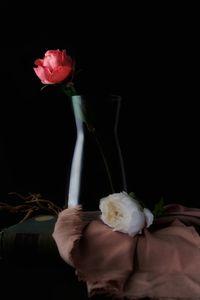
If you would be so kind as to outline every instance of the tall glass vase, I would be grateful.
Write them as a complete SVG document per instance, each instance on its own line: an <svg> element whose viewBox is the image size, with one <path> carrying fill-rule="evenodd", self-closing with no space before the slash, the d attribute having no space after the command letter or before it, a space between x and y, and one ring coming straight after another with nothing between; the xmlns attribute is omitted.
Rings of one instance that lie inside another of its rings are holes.
<svg viewBox="0 0 200 300"><path fill-rule="evenodd" d="M125 172L122 153L118 133L119 116L121 101L121 97L117 96L91 96L84 97L80 95L71 96L72 109L74 117L74 130L76 137L71 163L69 175L66 185L66 207L72 207L81 204L83 209L92 210L98 209L99 200L103 197L115 192L119 192L123 190L127 190L126 183Z"/></svg>
<svg viewBox="0 0 200 300"><path fill-rule="evenodd" d="M84 147L85 138L84 123L83 111L84 103L83 97L79 95L76 95L71 97L72 111L73 109L75 123L76 127L76 141L73 154L70 173L69 184L68 193L66 190L66 199L67 203L66 203L68 207L73 207L79 204L80 204L80 191L81 183L82 167L82 163Z"/></svg>

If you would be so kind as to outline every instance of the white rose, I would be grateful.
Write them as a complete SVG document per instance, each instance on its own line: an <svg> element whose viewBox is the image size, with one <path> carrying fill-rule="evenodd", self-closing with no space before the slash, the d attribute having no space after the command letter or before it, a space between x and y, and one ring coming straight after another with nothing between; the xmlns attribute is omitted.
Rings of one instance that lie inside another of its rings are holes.
<svg viewBox="0 0 200 300"><path fill-rule="evenodd" d="M102 213L101 218L104 223L111 227L115 231L119 231L124 233L128 233L131 237L141 232L144 227L149 227L153 222L153 215L150 210L146 208L142 208L138 201L129 196L125 191L120 193L115 193L101 199L99 207Z"/></svg>

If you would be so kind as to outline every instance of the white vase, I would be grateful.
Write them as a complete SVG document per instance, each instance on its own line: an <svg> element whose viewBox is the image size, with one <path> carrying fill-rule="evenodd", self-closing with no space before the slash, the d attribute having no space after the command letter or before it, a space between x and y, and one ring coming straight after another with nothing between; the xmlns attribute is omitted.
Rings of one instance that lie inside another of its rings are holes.
<svg viewBox="0 0 200 300"><path fill-rule="evenodd" d="M66 207L74 207L80 204L87 209L98 209L98 202L100 198L115 192L126 191L126 183L125 174L122 156L117 134L117 130L121 98L114 96L98 96L85 99L85 97L81 95L76 95L71 97L72 109L74 115L76 139L74 147L74 151L72 157L70 173L66 187Z"/></svg>

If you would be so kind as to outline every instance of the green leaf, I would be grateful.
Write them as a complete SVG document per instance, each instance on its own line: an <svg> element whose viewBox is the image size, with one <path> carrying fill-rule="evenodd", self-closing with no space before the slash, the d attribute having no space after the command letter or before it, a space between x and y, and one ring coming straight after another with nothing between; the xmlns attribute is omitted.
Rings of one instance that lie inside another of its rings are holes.
<svg viewBox="0 0 200 300"><path fill-rule="evenodd" d="M163 215L164 211L164 200L162 196L158 203L156 203L154 208L153 213L155 217L159 217L159 216Z"/></svg>
<svg viewBox="0 0 200 300"><path fill-rule="evenodd" d="M131 197L134 199L136 199L136 196L134 192L130 192L129 195Z"/></svg>

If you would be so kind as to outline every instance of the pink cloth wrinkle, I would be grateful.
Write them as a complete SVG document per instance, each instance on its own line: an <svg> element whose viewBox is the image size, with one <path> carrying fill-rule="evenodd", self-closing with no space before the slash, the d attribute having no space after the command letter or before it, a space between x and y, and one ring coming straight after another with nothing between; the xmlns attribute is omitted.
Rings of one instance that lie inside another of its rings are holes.
<svg viewBox="0 0 200 300"><path fill-rule="evenodd" d="M89 297L98 294L103 294L120 299L138 300L146 297L156 300L200 300L200 238L196 229L200 224L200 209L190 208L179 205L168 205L165 210L165 216L156 219L153 226L143 231L143 234L132 237L120 232L115 232L99 219L99 212L83 212L80 207L65 210L59 215L53 235L58 247L61 257L69 264L74 267L79 279L86 281Z"/></svg>

